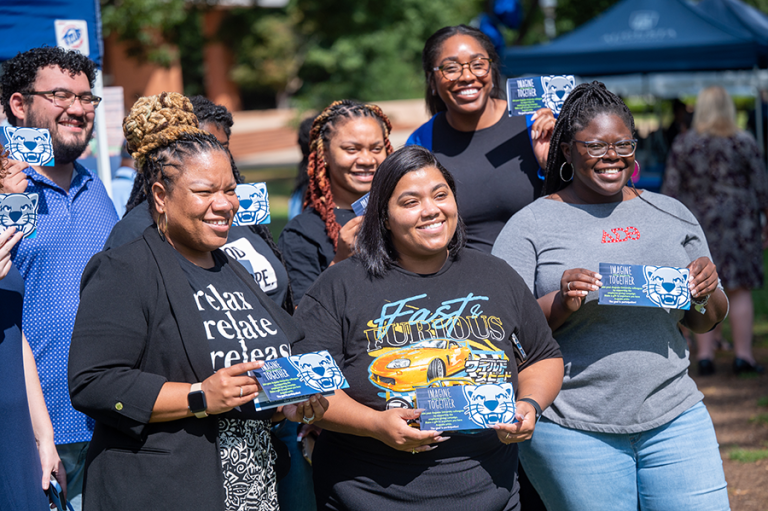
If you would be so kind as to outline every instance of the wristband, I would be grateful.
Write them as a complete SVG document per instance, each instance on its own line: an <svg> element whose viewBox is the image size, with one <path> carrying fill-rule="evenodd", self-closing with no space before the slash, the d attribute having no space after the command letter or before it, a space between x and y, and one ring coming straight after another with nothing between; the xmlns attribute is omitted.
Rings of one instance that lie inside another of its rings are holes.
<svg viewBox="0 0 768 511"><path fill-rule="evenodd" d="M523 398L516 400L519 401L517 402L522 401L526 402L530 404L534 407L536 414L536 421L538 421L542 414L542 410L540 406L534 399L530 398Z"/></svg>

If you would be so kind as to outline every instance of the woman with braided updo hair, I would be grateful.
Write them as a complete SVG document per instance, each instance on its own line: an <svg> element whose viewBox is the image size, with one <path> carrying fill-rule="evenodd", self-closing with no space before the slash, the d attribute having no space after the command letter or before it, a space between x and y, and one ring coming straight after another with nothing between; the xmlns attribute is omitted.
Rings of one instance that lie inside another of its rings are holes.
<svg viewBox="0 0 768 511"><path fill-rule="evenodd" d="M83 273L80 302L69 358L69 387L73 406L96 421L86 463L83 510L128 509L272 511L278 508L270 423L283 418L310 423L323 416L328 401L321 396L279 409L262 410L254 405L260 386L249 372L260 367L268 360L289 355L291 344L304 336L288 314L267 297L245 269L222 250L239 205L235 191L236 181L229 153L213 135L200 129L189 100L178 93L166 93L138 100L123 125L130 149L144 180L144 190L154 222L138 239L93 257Z"/></svg>
<svg viewBox="0 0 768 511"><path fill-rule="evenodd" d="M561 392L541 418L532 439L520 444L520 462L549 510L727 510L729 505L725 479L712 421L702 401L703 395L688 374L689 354L679 323L695 332L707 332L725 318L728 306L703 231L693 214L676 199L627 186L638 164L635 160L636 141L632 114L622 100L598 82L576 86L564 104L552 135L543 196L513 216L496 239L493 254L507 261L523 278L539 302L562 352L565 368ZM658 307L599 305L599 287L616 280L621 284L641 286ZM598 273L602 262L625 271L625 265L643 265L643 275L608 275Z"/></svg>
<svg viewBox="0 0 768 511"><path fill-rule="evenodd" d="M355 237L360 227L362 217L355 217L351 204L369 192L374 173L392 149L389 139L391 128L390 121L378 106L347 100L333 102L314 119L310 135L310 152L307 170L309 179L304 211L288 223L281 234L278 244L284 256L296 304L325 268L345 259L351 255Z"/></svg>
<svg viewBox="0 0 768 511"><path fill-rule="evenodd" d="M277 304L281 306L289 313L293 313L294 305L287 274L282 256L266 225L252 225L248 226L232 226L227 242L222 249L245 266L264 292ZM106 250L125 244L141 236L144 230L153 223L145 189L145 177L140 173L135 178L134 185L126 209L126 214L113 228L104 246ZM223 106L215 104L203 96L193 96L190 100L201 130L211 133L226 150L229 146L229 139L234 121L230 112ZM232 160L233 172L238 183L242 184L243 180Z"/></svg>

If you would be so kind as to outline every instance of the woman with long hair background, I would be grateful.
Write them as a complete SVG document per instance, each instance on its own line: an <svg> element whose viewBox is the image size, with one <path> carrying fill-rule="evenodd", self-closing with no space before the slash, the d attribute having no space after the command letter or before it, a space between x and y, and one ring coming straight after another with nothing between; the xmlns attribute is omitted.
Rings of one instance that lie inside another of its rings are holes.
<svg viewBox="0 0 768 511"><path fill-rule="evenodd" d="M764 368L755 362L752 350L752 332L754 313L751 290L763 287L763 251L768 241L768 224L761 227L760 213L768 214L768 180L762 156L753 137L737 127L735 105L723 87L709 87L701 91L698 97L693 119L693 128L675 139L667 161L662 193L678 199L696 216L705 233L723 285L730 302L729 314L735 357L732 367L735 374L764 372ZM699 375L709 375L715 372L714 357L717 342L722 339L722 330L719 325L713 332L696 334Z"/></svg>

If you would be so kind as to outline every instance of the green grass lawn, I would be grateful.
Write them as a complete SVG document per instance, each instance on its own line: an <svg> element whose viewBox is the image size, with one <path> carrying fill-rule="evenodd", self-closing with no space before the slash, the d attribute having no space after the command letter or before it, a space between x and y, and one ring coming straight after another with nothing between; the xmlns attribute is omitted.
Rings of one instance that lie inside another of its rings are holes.
<svg viewBox="0 0 768 511"><path fill-rule="evenodd" d="M754 333L754 346L758 346L768 348L768 255L768 251L763 251L763 260L764 274L766 278L762 289L753 290L752 294L753 298L755 314L753 331ZM723 326L723 333L726 338L730 338L731 334L729 320L726 319Z"/></svg>

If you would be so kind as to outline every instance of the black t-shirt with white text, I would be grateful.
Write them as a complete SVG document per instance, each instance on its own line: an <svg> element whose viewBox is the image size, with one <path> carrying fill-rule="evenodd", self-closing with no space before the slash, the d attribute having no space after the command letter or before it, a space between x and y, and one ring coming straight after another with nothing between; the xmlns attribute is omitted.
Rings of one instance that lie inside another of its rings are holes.
<svg viewBox="0 0 768 511"><path fill-rule="evenodd" d="M210 349L211 361L214 371L247 361L268 360L289 356L291 352L288 339L245 282L239 278L222 254L214 252L215 266L209 269L199 267L177 254L181 266L189 281L192 293ZM253 419L267 419L273 415L274 410L257 412L251 402L220 416L232 418Z"/></svg>

